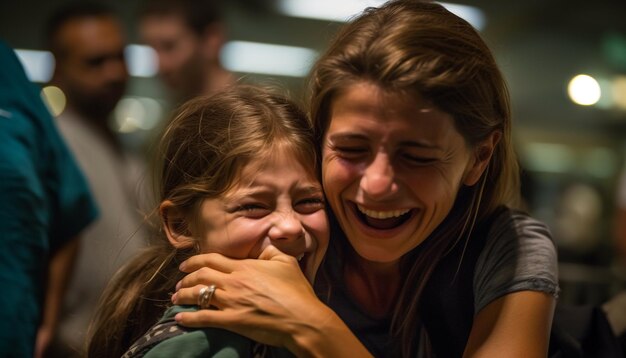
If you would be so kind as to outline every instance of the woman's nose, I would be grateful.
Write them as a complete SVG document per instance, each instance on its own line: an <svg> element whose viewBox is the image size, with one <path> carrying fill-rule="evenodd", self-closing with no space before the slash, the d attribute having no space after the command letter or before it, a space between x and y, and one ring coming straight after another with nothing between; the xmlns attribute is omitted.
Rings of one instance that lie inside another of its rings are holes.
<svg viewBox="0 0 626 358"><path fill-rule="evenodd" d="M388 155L384 152L378 152L372 162L367 167L364 172L360 182L360 187L366 196L372 199L382 199L387 197L396 193L398 189L397 183L395 181L395 175L393 167Z"/></svg>

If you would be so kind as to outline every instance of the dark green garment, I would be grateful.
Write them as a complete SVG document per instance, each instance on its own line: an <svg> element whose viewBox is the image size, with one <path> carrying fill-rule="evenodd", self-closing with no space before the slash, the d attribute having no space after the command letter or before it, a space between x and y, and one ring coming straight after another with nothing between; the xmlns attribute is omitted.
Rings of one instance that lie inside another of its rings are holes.
<svg viewBox="0 0 626 358"><path fill-rule="evenodd" d="M49 254L74 237L96 217L97 211L85 180L57 131L51 116L41 99L38 88L27 79L23 69L12 49L0 41L0 286L3 290L0 296L0 357L32 357L37 329L41 314L41 303L45 288Z"/></svg>
<svg viewBox="0 0 626 358"><path fill-rule="evenodd" d="M180 312L198 310L197 306L171 306L165 313L161 320L124 355L124 357L164 358L168 357L187 358L209 357L218 358L234 358L263 357L281 358L294 357L291 353L284 349L262 345L245 337L226 330L213 328L195 329L185 328L176 324L173 317Z"/></svg>

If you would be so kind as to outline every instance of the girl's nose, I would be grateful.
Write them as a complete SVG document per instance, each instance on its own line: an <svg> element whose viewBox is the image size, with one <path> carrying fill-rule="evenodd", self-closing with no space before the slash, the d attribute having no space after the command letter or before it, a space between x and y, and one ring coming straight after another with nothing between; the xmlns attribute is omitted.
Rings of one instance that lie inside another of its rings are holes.
<svg viewBox="0 0 626 358"><path fill-rule="evenodd" d="M268 237L272 240L292 241L301 238L304 232L304 229L300 220L297 216L297 212L292 211L285 213L275 213L275 217L271 228L268 233Z"/></svg>

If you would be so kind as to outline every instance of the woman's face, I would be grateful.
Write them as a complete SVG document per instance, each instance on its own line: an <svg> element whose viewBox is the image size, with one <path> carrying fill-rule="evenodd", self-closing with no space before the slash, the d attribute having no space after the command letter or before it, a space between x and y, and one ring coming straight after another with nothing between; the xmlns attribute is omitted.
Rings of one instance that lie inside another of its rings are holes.
<svg viewBox="0 0 626 358"><path fill-rule="evenodd" d="M324 199L321 187L310 167L306 168L288 150L279 150L268 158L264 156L243 168L240 176L244 180L220 198L205 200L202 205L201 214L202 234L200 240L200 248L203 253L216 252L235 258L258 258L259 254L269 245L273 245L283 252L297 258L304 273L312 281L327 248L329 235L327 218L324 208Z"/></svg>
<svg viewBox="0 0 626 358"><path fill-rule="evenodd" d="M444 219L451 209L461 184L473 185L477 179L473 152L455 127L452 116L436 108L433 104L417 95L401 95L380 90L377 86L366 83L358 83L337 94L331 103L329 127L324 137L323 156L323 185L327 198L349 241L359 255L366 260L384 263L394 263L403 255L423 242Z"/></svg>

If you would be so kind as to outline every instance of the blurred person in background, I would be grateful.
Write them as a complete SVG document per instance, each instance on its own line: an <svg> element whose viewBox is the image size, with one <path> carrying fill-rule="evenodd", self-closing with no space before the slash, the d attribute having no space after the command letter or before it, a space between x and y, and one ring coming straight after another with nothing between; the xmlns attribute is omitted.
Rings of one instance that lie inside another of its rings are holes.
<svg viewBox="0 0 626 358"><path fill-rule="evenodd" d="M0 357L41 357L41 353L49 343L53 327L41 324L44 298L53 307L57 307L62 295L78 249L79 235L97 216L97 210L88 188L86 181L58 132L51 116L42 101L37 88L29 82L23 69L12 49L0 41L0 143L0 223L0 286L6 289L0 296ZM49 322L58 311L46 310L43 322Z"/></svg>
<svg viewBox="0 0 626 358"><path fill-rule="evenodd" d="M58 86L64 92L67 101L66 108L57 118L57 125L84 172L101 210L101 217L88 228L82 241L74 273L59 316L57 334L50 349L50 356L70 357L81 354L84 343L84 336L101 294L105 286L115 271L144 244L145 235L141 233L142 219L139 200L143 198L140 189L144 172L143 163L125 151L115 133L109 125L109 117L125 92L128 78L124 55L126 44L122 27L115 13L103 4L83 2L65 4L50 17L45 30L47 46L54 56L56 64L50 85Z"/></svg>
<svg viewBox="0 0 626 358"><path fill-rule="evenodd" d="M626 271L626 166L620 176L617 188L616 204L614 218L614 230L613 230L615 245L618 251L618 258L622 267L624 267L624 271Z"/></svg>
<svg viewBox="0 0 626 358"><path fill-rule="evenodd" d="M221 65L220 58L220 53L226 37L218 0L144 0L139 9L139 29L140 35L144 42L155 50L158 58L158 67L159 75L167 86L173 93L175 103L181 103L195 96L202 94L211 94L233 83L235 77Z"/></svg>

